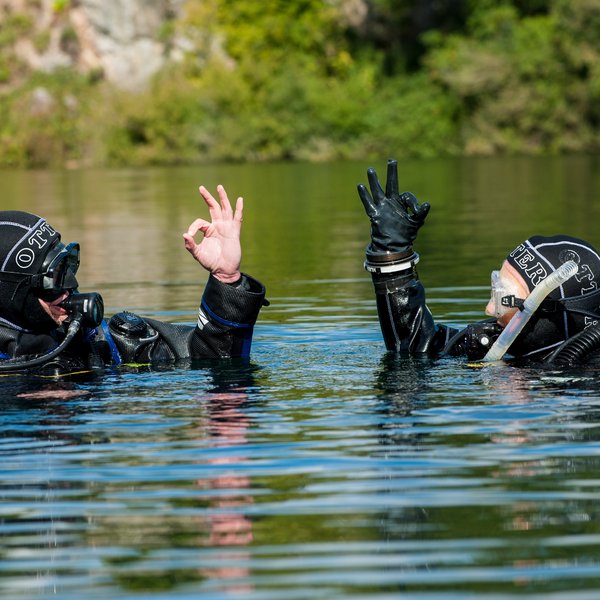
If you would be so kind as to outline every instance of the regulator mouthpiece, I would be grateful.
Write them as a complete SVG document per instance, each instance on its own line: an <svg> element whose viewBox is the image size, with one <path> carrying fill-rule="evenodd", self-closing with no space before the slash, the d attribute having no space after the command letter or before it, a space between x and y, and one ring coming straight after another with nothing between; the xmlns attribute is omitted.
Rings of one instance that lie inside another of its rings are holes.
<svg viewBox="0 0 600 600"><path fill-rule="evenodd" d="M100 294L95 292L85 293L81 293L75 292L67 297L60 305L69 313L75 315L80 315L83 325L90 327L97 327L102 321L104 314L104 305L103 300Z"/></svg>

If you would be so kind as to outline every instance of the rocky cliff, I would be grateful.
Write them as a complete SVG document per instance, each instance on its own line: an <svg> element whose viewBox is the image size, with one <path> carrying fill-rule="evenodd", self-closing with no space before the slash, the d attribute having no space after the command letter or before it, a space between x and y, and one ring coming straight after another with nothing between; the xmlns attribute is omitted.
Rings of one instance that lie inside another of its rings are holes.
<svg viewBox="0 0 600 600"><path fill-rule="evenodd" d="M85 73L92 72L123 88L140 89L168 60L177 59L181 52L178 42L170 33L169 24L175 21L181 12L184 0L0 0L0 28L5 30L3 42L12 44L13 60L27 66L31 70L51 71L61 67L71 67Z"/></svg>

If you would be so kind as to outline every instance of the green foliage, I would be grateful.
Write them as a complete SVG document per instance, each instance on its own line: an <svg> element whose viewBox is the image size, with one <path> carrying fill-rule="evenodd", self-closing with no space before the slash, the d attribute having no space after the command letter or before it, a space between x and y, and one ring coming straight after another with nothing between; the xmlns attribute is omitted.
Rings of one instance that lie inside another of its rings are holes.
<svg viewBox="0 0 600 600"><path fill-rule="evenodd" d="M585 1L578 3L558 3L548 14L520 17L516 8L508 3L483 3L472 13L466 34L450 36L446 41L435 35L429 37L430 50L426 64L432 79L442 84L463 106L461 117L462 147L467 153L522 152L532 153L589 150L597 149L597 136L594 132L594 109L588 103L593 94L588 87L589 74L578 68L569 68L569 63L587 46L586 38L575 33L598 12L599 4ZM569 32L569 23L578 23Z"/></svg>
<svg viewBox="0 0 600 600"><path fill-rule="evenodd" d="M73 56L77 55L79 51L79 40L77 35L74 29L70 26L63 27L60 37L60 46L62 51Z"/></svg>
<svg viewBox="0 0 600 600"><path fill-rule="evenodd" d="M11 72L10 65L10 61L6 55L0 55L0 84L7 83L10 79Z"/></svg>
<svg viewBox="0 0 600 600"><path fill-rule="evenodd" d="M32 27L32 19L28 15L21 13L12 13L3 17L2 23L2 27L0 27L0 48L7 47L15 43L17 39L31 31Z"/></svg>
<svg viewBox="0 0 600 600"><path fill-rule="evenodd" d="M386 75L391 76L404 72L418 71L421 67L421 62L426 49L422 36L427 32L436 31L444 35L463 31L469 14L467 0L437 0L433 2L425 0L367 0L370 17L359 30L358 34L361 40L379 49L383 56L383 65Z"/></svg>
<svg viewBox="0 0 600 600"><path fill-rule="evenodd" d="M70 0L53 0L52 7L53 12L58 13L62 13L66 11L69 7L70 5Z"/></svg>
<svg viewBox="0 0 600 600"><path fill-rule="evenodd" d="M38 74L28 81L26 85L5 96L0 96L0 109L6 117L0 124L0 166L26 167L31 166L63 166L70 163L79 163L84 156L90 139L89 122L89 114L87 107L89 88L84 79L70 72L62 71L51 76Z"/></svg>
<svg viewBox="0 0 600 600"><path fill-rule="evenodd" d="M44 53L48 48L50 44L51 38L50 32L47 30L42 30L44 31L37 32L33 38L33 43L35 48L38 53Z"/></svg>
<svg viewBox="0 0 600 600"><path fill-rule="evenodd" d="M158 40L166 44L170 43L176 33L176 23L173 19L169 19L162 24L157 36Z"/></svg>
<svg viewBox="0 0 600 600"><path fill-rule="evenodd" d="M440 87L435 85L424 75L386 81L373 100L372 105L367 113L367 129L369 135L365 142L365 147L370 149L369 154L376 156L392 155L399 157L416 156L429 158L442 155L455 154L459 152L456 116L460 109L460 104L443 93Z"/></svg>
<svg viewBox="0 0 600 600"><path fill-rule="evenodd" d="M156 81L149 93L141 95L122 92L117 92L104 99L97 112L99 120L105 123L103 140L104 156L105 161L114 164L172 164L185 162L192 163L206 157L203 124L205 117L194 86L175 70Z"/></svg>
<svg viewBox="0 0 600 600"><path fill-rule="evenodd" d="M224 34L226 40L225 49L234 60L275 64L291 55L297 60L304 59L325 69L336 53L336 46L344 42L338 25L339 15L333 4L322 0L263 0L259 2L241 2L237 0L215 0L215 6L220 31Z"/></svg>
<svg viewBox="0 0 600 600"><path fill-rule="evenodd" d="M183 35L188 49L182 62L169 65L145 92L134 94L118 91L100 82L100 71L82 77L64 72L26 80L25 71L12 54L15 40L31 31L32 23L21 15L11 15L0 31L0 82L7 90L0 97L0 109L5 117L0 126L0 165L54 165L77 162L144 165L186 163L214 160L259 161L288 159L321 160L390 156L435 156L447 154L546 153L600 150L600 2L596 0L438 0L365 0L369 10L366 20L355 26L344 15L344 0L187 0L183 20L166 19L158 38L174 48ZM80 43L75 32L64 21L61 48L75 57ZM43 86L51 97L41 114L35 110L34 91ZM39 52L46 48L49 38L39 33L32 38ZM72 3L65 0L53 2L55 12L66 12Z"/></svg>

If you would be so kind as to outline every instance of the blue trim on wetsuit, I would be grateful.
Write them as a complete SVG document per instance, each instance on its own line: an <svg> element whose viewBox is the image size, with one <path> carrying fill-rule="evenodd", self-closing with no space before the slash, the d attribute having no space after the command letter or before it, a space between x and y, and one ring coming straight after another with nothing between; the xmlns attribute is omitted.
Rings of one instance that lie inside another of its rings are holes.
<svg viewBox="0 0 600 600"><path fill-rule="evenodd" d="M85 328L82 333L83 338L86 342L90 343L94 341L98 333L98 329L97 327L95 328Z"/></svg>
<svg viewBox="0 0 600 600"><path fill-rule="evenodd" d="M208 306L202 298L201 306L206 313L214 320L220 324L230 327L239 328L252 328L254 325L229 321L222 318L215 314Z"/></svg>
<svg viewBox="0 0 600 600"><path fill-rule="evenodd" d="M247 331L244 338L240 355L242 357L248 357L250 354L253 335L253 328Z"/></svg>
<svg viewBox="0 0 600 600"><path fill-rule="evenodd" d="M100 326L101 326L104 336L105 340L108 344L110 349L112 359L115 366L122 363L122 359L118 349L114 340L111 334L107 323L105 319L103 319Z"/></svg>

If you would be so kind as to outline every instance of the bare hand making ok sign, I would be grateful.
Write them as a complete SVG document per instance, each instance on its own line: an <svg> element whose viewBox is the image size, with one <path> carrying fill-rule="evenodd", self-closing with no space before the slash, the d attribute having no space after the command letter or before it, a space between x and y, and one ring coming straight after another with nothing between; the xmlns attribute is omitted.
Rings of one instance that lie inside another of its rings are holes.
<svg viewBox="0 0 600 600"><path fill-rule="evenodd" d="M240 241L243 207L243 200L240 196L236 201L235 212L233 210L223 185L217 185L220 204L203 185L198 189L209 209L211 221L198 218L190 225L187 232L183 234L186 248L195 259L216 278L225 283L232 283L240 279L241 246ZM204 237L200 244L196 244L194 237L199 231L203 232Z"/></svg>

